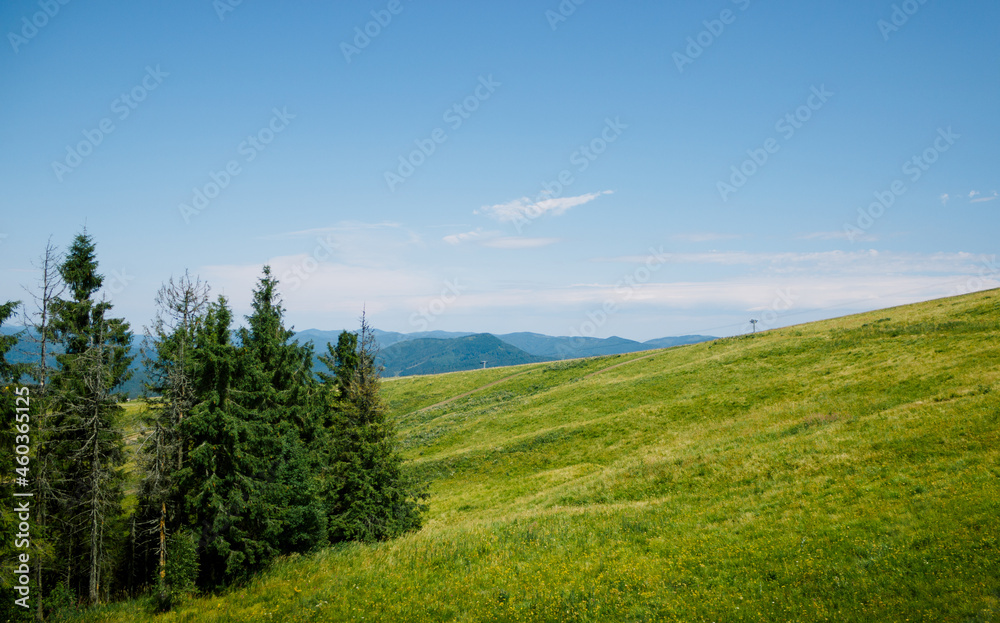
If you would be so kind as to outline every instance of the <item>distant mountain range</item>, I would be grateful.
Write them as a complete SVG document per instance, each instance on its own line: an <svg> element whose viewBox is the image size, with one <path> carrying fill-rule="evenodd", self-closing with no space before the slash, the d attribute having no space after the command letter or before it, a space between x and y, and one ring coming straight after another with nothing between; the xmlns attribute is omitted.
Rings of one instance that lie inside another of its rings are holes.
<svg viewBox="0 0 1000 623"><path fill-rule="evenodd" d="M380 358L384 376L404 376L420 374L429 374L476 369L484 366L483 361L490 367L499 367L548 361L548 358L532 355L490 334L476 334L467 336L445 339L423 338L398 342L381 351Z"/></svg>
<svg viewBox="0 0 1000 623"><path fill-rule="evenodd" d="M693 335L662 338L641 342L620 338L557 337L527 332L494 335L438 331L408 333L388 332L375 329L374 334L381 350L380 364L385 366L384 376L404 376L416 374L431 374L480 368L483 360L490 367L643 351L713 340L713 336ZM313 342L317 353L324 354L328 343L336 344L340 331L313 330L298 332L294 338L301 342Z"/></svg>
<svg viewBox="0 0 1000 623"><path fill-rule="evenodd" d="M711 336L695 335L662 338L641 342L620 338L557 337L527 332L500 334L437 331L405 333L375 330L374 334L380 349L379 363L385 368L383 373L386 377L441 373L481 368L485 360L488 368L584 357L635 352L696 343L717 339ZM135 358L132 365L133 377L121 390L131 398L141 394L146 375L140 354L144 336L136 335L132 349ZM294 339L300 343L313 342L316 355L326 354L327 344L335 344L341 332L310 329L296 333ZM22 339L8 357L11 362L35 363L38 356L38 345L30 339ZM20 327L2 327L0 332L8 335L21 331ZM325 371L326 367L316 359L314 365L316 371ZM50 357L50 363L55 364L54 357Z"/></svg>
<svg viewBox="0 0 1000 623"><path fill-rule="evenodd" d="M133 342L129 354L134 358L129 368L132 372L132 377L118 390L131 398L135 398L142 394L147 377L141 353L141 349L146 339L142 334L133 336ZM23 363L33 365L37 364L40 353L40 344L31 337L34 333L24 335L7 355L7 360L11 363ZM55 354L61 351L50 344L47 351L47 362L49 366L56 367ZM23 327L0 327L0 334L7 335L12 335L23 331Z"/></svg>

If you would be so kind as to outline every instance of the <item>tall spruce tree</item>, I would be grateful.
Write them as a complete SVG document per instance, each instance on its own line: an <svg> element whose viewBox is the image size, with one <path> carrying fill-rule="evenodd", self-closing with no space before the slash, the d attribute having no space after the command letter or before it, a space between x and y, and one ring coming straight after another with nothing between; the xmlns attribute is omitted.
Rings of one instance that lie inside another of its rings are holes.
<svg viewBox="0 0 1000 623"><path fill-rule="evenodd" d="M277 288L278 283L266 266L253 296L252 313L246 318L248 326L237 331L239 345L232 344L232 315L223 298L211 306L203 326L197 332L194 356L194 372L198 404L179 428L191 450L179 475L180 488L186 493L185 520L198 534L200 585L207 588L224 585L259 570L278 554L307 551L327 542L326 517L317 486L317 472L325 430L322 424L323 410L316 405L317 388L311 374L312 349L290 341L294 332L284 327L284 314Z"/></svg>
<svg viewBox="0 0 1000 623"><path fill-rule="evenodd" d="M239 351L232 341L232 313L224 296L220 296L208 308L204 321L195 329L195 349L193 355L195 404L190 415L179 423L178 432L186 440L185 461L175 477L183 497L181 524L196 532L199 566L198 584L205 588L219 587L240 576L247 556L240 540L239 524L245 512L246 501L257 493L253 487L251 457L246 451L247 429L245 420L239 416L236 403L232 400L233 386L240 373Z"/></svg>
<svg viewBox="0 0 1000 623"><path fill-rule="evenodd" d="M331 540L377 541L396 537L408 531L419 529L426 506L423 502L427 497L426 486L413 480L402 469L403 460L397 449L395 424L380 393L380 371L376 364L378 353L377 343L366 318L362 314L360 330L356 337L356 357L338 356L335 360L335 373L330 382L336 383L343 376L349 379L344 390L332 387L330 391L343 392L334 433L335 437L330 481L327 496Z"/></svg>
<svg viewBox="0 0 1000 623"><path fill-rule="evenodd" d="M252 314L246 317L248 326L240 331L246 370L243 380L241 398L256 437L255 444L259 470L256 475L265 494L259 501L260 511L268 518L262 530L267 547L280 554L306 551L327 542L326 521L314 474L317 458L310 450L321 435L321 414L315 406L316 385L312 375L312 344L300 345L290 340L295 333L284 325L284 310L278 289L279 283L272 275L269 265L265 267L253 295Z"/></svg>
<svg viewBox="0 0 1000 623"><path fill-rule="evenodd" d="M64 352L55 356L60 368L53 377L50 397L53 415L46 442L46 452L52 460L54 495L47 513L58 520L59 558L65 566L63 576L68 586L95 604L101 599L102 581L107 578L122 517L122 467L125 461L124 442L119 426L121 409L116 392L129 377L131 334L128 323L121 319L109 317L111 303L93 299L102 284L92 239L84 232L76 237L58 270L72 298L54 300L52 329Z"/></svg>
<svg viewBox="0 0 1000 623"><path fill-rule="evenodd" d="M32 398L34 461L34 497L36 506L33 544L36 555L34 562L36 602L36 620L44 620L43 600L48 588L44 578L52 572L54 545L49 536L47 511L54 497L52 460L46 448L50 418L48 394L49 380L53 369L50 363L55 337L52 325L53 303L62 296L66 287L58 270L64 259L50 238L35 268L40 272L35 290L25 288L34 302L35 312L25 314L26 324L32 330L28 332L28 338L38 344L38 358L29 373L36 383Z"/></svg>
<svg viewBox="0 0 1000 623"><path fill-rule="evenodd" d="M186 273L177 280L171 279L161 287L156 296L156 315L152 326L146 328L147 348L144 352L144 360L151 380L147 385L150 409L143 423L145 432L138 459L141 476L135 522L137 527L134 534L135 566L137 571L132 579L136 588L147 582L154 568L159 602L162 608L169 608L174 593L172 580L167 577L168 537L178 526L181 496L175 479L184 462L185 441L180 432L180 423L190 415L196 403L194 362L196 333L203 322L208 302L208 285Z"/></svg>

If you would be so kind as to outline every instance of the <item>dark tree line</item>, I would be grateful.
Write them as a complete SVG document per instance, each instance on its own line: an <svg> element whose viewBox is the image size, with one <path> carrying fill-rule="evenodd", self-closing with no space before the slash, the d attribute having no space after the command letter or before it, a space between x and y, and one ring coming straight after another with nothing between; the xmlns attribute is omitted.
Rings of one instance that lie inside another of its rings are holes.
<svg viewBox="0 0 1000 623"><path fill-rule="evenodd" d="M111 315L112 303L96 298L102 286L93 240L83 232L63 257L49 244L41 261L42 278L34 295L36 311L28 317L43 356L31 369L8 365L4 356L18 338L0 336L0 405L3 409L2 443L9 448L13 430L11 388L28 374L32 387L32 486L36 496L33 535L35 615L43 619L50 604L99 602L120 596L150 595L157 608L168 609L177 597L193 589L214 590L247 579L278 556L306 552L345 540L374 541L393 538L421 526L427 487L409 479L395 445L395 429L379 392L376 342L364 315L358 334L344 332L320 357L331 373L313 374L313 345L292 342L276 280L266 266L253 293L252 311L238 329L226 297L211 299L208 285L187 275L166 282L156 296L156 315L146 334L144 360L150 379L146 414L130 453L123 431L122 385L128 380L133 333L128 323ZM2 564L13 553L6 540L12 519L6 511L0 520L5 536ZM0 325L12 317L19 303L0 304ZM2 486L9 492L13 461L3 460ZM46 354L55 352L56 366L47 365Z"/></svg>

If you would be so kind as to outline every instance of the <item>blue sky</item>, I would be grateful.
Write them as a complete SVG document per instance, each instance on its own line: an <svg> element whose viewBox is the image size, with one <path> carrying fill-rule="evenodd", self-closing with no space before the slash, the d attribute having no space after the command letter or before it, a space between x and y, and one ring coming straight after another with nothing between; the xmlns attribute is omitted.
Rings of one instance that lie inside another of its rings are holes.
<svg viewBox="0 0 1000 623"><path fill-rule="evenodd" d="M243 315L260 268L268 262L280 278L289 321L299 330L353 328L364 306L376 328L406 332L428 329L648 338L689 333L732 335L748 330L751 317L767 328L1000 286L996 244L1000 212L1000 38L1000 5L986 0L812 3L747 0L688 3L582 1L488 3L399 1L282 3L197 0L109 3L11 0L0 7L0 182L0 299L22 298L47 239L65 248L84 225L96 241L109 299L136 328L149 323L158 286L187 269L205 279Z"/></svg>

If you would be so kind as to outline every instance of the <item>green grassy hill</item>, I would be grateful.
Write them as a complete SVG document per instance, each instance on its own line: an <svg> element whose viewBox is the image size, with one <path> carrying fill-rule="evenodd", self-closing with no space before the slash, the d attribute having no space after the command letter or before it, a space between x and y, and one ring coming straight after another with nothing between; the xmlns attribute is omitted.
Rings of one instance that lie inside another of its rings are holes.
<svg viewBox="0 0 1000 623"><path fill-rule="evenodd" d="M162 621L936 621L981 622L1000 620L1000 291L992 291L668 350L388 381L385 393L398 415L409 465L432 480L431 516L425 528L398 541L369 546L349 545L283 561L255 583L226 595L192 600ZM150 618L135 601L89 613L86 620L131 622Z"/></svg>

